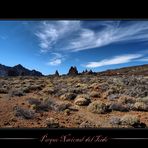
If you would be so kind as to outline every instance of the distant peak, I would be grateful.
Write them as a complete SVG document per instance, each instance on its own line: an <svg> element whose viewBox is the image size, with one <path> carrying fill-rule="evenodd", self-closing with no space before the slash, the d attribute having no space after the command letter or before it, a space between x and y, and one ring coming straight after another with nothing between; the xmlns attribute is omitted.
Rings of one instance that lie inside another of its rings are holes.
<svg viewBox="0 0 148 148"><path fill-rule="evenodd" d="M20 68L24 67L20 64L13 66L16 67L22 67Z"/></svg>
<svg viewBox="0 0 148 148"><path fill-rule="evenodd" d="M21 64L17 64L19 65L15 65L18 66L23 66Z"/></svg>

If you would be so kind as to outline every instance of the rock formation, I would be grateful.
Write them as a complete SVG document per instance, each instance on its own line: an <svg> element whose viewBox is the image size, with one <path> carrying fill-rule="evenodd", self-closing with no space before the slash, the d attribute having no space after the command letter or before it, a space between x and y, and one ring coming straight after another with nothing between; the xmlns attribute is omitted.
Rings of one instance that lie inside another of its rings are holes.
<svg viewBox="0 0 148 148"><path fill-rule="evenodd" d="M72 66L69 70L68 75L73 75L71 76L78 75L78 71L76 67L74 66L75 67Z"/></svg>
<svg viewBox="0 0 148 148"><path fill-rule="evenodd" d="M55 75L54 73L55 76L59 76L59 73L56 69Z"/></svg>

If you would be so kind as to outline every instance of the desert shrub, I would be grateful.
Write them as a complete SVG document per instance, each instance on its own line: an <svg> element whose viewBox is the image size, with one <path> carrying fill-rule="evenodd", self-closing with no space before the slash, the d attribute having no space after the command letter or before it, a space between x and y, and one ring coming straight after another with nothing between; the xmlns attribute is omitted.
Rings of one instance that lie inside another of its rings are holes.
<svg viewBox="0 0 148 148"><path fill-rule="evenodd" d="M79 88L69 88L68 92L71 93L79 94L83 93L83 89Z"/></svg>
<svg viewBox="0 0 148 148"><path fill-rule="evenodd" d="M118 78L116 77L112 79L112 81L115 85L116 84L120 86L123 86L124 84L121 78L119 76Z"/></svg>
<svg viewBox="0 0 148 148"><path fill-rule="evenodd" d="M125 116L121 117L121 121L120 119L122 125L129 125L133 126L135 124L140 124L140 119L138 117L131 115L123 115Z"/></svg>
<svg viewBox="0 0 148 148"><path fill-rule="evenodd" d="M84 98L88 100L92 99L91 98L88 94L79 94L79 96L78 94L76 98Z"/></svg>
<svg viewBox="0 0 148 148"><path fill-rule="evenodd" d="M49 108L48 104L44 103L40 103L42 104L36 105L35 110L36 108L36 112L41 112L50 110L49 109Z"/></svg>
<svg viewBox="0 0 148 148"><path fill-rule="evenodd" d="M56 112L57 108L57 104L53 101L49 99L47 99L42 102L40 103L42 104L37 105L37 111L44 111L55 110Z"/></svg>
<svg viewBox="0 0 148 148"><path fill-rule="evenodd" d="M26 119L30 119L34 118L34 112L31 111L31 110L20 108L22 107L16 106L12 109L14 110L15 116L20 117Z"/></svg>
<svg viewBox="0 0 148 148"><path fill-rule="evenodd" d="M127 107L123 105L118 103L119 104L116 103L114 103L110 105L109 108L111 110L120 111L124 112L129 110L128 109Z"/></svg>
<svg viewBox="0 0 148 148"><path fill-rule="evenodd" d="M84 76L86 77L82 77L81 80L83 83L87 83L90 82L91 78L88 76Z"/></svg>
<svg viewBox="0 0 148 148"><path fill-rule="evenodd" d="M23 92L28 93L30 92L30 87L29 86L25 86L22 88Z"/></svg>
<svg viewBox="0 0 148 148"><path fill-rule="evenodd" d="M108 96L113 94L117 94L116 95L120 93L119 88L115 86L112 86L107 92L107 94Z"/></svg>
<svg viewBox="0 0 148 148"><path fill-rule="evenodd" d="M74 93L66 93L62 95L61 94L60 99L65 100L74 100L76 98L76 94Z"/></svg>
<svg viewBox="0 0 148 148"><path fill-rule="evenodd" d="M106 83L104 83L100 85L100 88L103 90L101 91L105 91L109 90L110 86Z"/></svg>
<svg viewBox="0 0 148 148"><path fill-rule="evenodd" d="M143 102L147 104L148 104L148 96L146 97L136 99L140 102Z"/></svg>
<svg viewBox="0 0 148 148"><path fill-rule="evenodd" d="M67 109L71 109L70 110L75 112L79 111L79 106L76 105L72 106L72 105Z"/></svg>
<svg viewBox="0 0 148 148"><path fill-rule="evenodd" d="M100 97L100 93L95 91L91 91L93 92L90 92L90 96L93 97L98 97L96 98Z"/></svg>
<svg viewBox="0 0 148 148"><path fill-rule="evenodd" d="M112 100L119 98L119 94L110 94L107 98L107 99Z"/></svg>
<svg viewBox="0 0 148 148"><path fill-rule="evenodd" d="M0 79L0 87L4 86L7 82L8 81L2 80L5 78L1 78L3 79Z"/></svg>
<svg viewBox="0 0 148 148"><path fill-rule="evenodd" d="M66 109L68 109L70 105L69 103L65 103L59 104L54 101L50 100L49 98L47 101L44 101L44 105L45 103L48 107L48 110L53 110L58 112L63 111Z"/></svg>
<svg viewBox="0 0 148 148"><path fill-rule="evenodd" d="M148 106L143 102L136 102L133 106L133 110L142 111L148 111Z"/></svg>
<svg viewBox="0 0 148 148"><path fill-rule="evenodd" d="M28 101L28 103L32 105L35 104L33 105L37 105L41 104L41 101L38 100L34 98L30 98L26 100Z"/></svg>
<svg viewBox="0 0 148 148"><path fill-rule="evenodd" d="M83 98L78 96L78 97L75 99L74 104L81 106L85 106L89 104L90 103L90 99Z"/></svg>
<svg viewBox="0 0 148 148"><path fill-rule="evenodd" d="M79 126L79 128L97 128L95 127L97 126L92 123L88 121L83 121Z"/></svg>
<svg viewBox="0 0 148 148"><path fill-rule="evenodd" d="M92 83L88 88L98 89L100 87L98 83Z"/></svg>
<svg viewBox="0 0 148 148"><path fill-rule="evenodd" d="M0 94L7 94L8 93L8 89L6 88L0 88Z"/></svg>
<svg viewBox="0 0 148 148"><path fill-rule="evenodd" d="M95 102L90 103L88 107L88 110L93 113L102 114L107 112L108 110L107 105L104 103L100 101L93 101Z"/></svg>
<svg viewBox="0 0 148 148"><path fill-rule="evenodd" d="M43 100L45 101L40 101L36 99L32 98L30 98L26 100L29 102L27 103L31 104L33 109L37 111L35 112L40 112L52 110L55 110L55 103L49 99Z"/></svg>
<svg viewBox="0 0 148 148"><path fill-rule="evenodd" d="M43 92L47 94L54 94L55 93L55 89L53 88L49 88L47 87L43 89Z"/></svg>
<svg viewBox="0 0 148 148"><path fill-rule="evenodd" d="M141 97L146 97L148 94L148 92L145 90L148 89L148 88L142 87L141 88L138 84L138 86L136 86L132 88L128 91L125 93L129 93L127 94L133 97L139 98L139 97L143 98Z"/></svg>
<svg viewBox="0 0 148 148"><path fill-rule="evenodd" d="M32 104L31 107L34 111L35 110L37 109L37 105L36 104Z"/></svg>
<svg viewBox="0 0 148 148"><path fill-rule="evenodd" d="M41 112L46 111L53 110L58 112L63 111L67 109L72 105L68 103L57 104L57 103L53 101L48 98L44 99L44 101L40 101L36 99L32 98L28 98L30 99L27 99L28 103L32 105L31 107L35 110L37 111L35 112Z"/></svg>
<svg viewBox="0 0 148 148"><path fill-rule="evenodd" d="M9 95L12 97L16 96L20 97L25 95L26 94L22 91L24 90L19 89L17 90L11 90L9 91Z"/></svg>
<svg viewBox="0 0 148 148"><path fill-rule="evenodd" d="M109 120L109 123L113 125L120 125L121 124L120 117L113 116L113 118L112 116Z"/></svg>
<svg viewBox="0 0 148 148"><path fill-rule="evenodd" d="M22 89L25 93L29 93L33 91L37 91L42 90L42 86L40 85L26 85L28 86L24 86Z"/></svg>
<svg viewBox="0 0 148 148"><path fill-rule="evenodd" d="M31 85L30 88L31 91L42 90L42 85Z"/></svg>
<svg viewBox="0 0 148 148"><path fill-rule="evenodd" d="M136 123L132 125L134 128L146 128L147 127L145 123Z"/></svg>
<svg viewBox="0 0 148 148"><path fill-rule="evenodd" d="M132 104L136 102L136 100L137 99L133 98L126 96L123 97L122 95L118 100L118 103L125 104Z"/></svg>
<svg viewBox="0 0 148 148"><path fill-rule="evenodd" d="M70 115L70 109L65 109L64 112L65 115Z"/></svg>
<svg viewBox="0 0 148 148"><path fill-rule="evenodd" d="M58 106L57 110L60 111L65 111L63 110L70 109L68 108L72 105L68 103L63 103L59 105Z"/></svg>
<svg viewBox="0 0 148 148"><path fill-rule="evenodd" d="M76 87L80 87L85 88L88 86L86 84L78 83L74 86Z"/></svg>
<svg viewBox="0 0 148 148"><path fill-rule="evenodd" d="M49 128L59 128L60 126L58 122L59 121L57 121L53 118L47 118L46 121L46 126Z"/></svg>

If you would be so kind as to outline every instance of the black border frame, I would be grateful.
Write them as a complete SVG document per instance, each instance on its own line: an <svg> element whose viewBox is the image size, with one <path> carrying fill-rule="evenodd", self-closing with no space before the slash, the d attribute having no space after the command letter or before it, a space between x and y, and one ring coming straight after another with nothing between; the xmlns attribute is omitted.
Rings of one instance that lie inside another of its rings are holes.
<svg viewBox="0 0 148 148"><path fill-rule="evenodd" d="M69 128L63 129L50 129L42 128L38 129L34 128L33 129L27 128L20 128L16 129L12 128L13 129L5 128L1 128L0 131L0 143L6 145L15 145L26 146L24 145L31 146L29 145L38 146L54 146L58 144L65 146L76 145L90 145L88 146L96 145L96 146L100 145L102 146L107 145L111 146L113 144L119 145L120 146L126 144L135 144L137 145L148 144L148 128L144 129L137 129L123 128L125 129L115 128L117 129L112 128L108 129L109 128L91 129L67 129ZM0 20L19 20L17 21L26 20L42 20L49 19L58 20L56 19L80 20L78 19L84 20L107 19L115 20L118 19L123 19L130 20L128 19L144 20L148 20L148 18L142 17L143 18L138 18L138 16L128 15L127 16L123 15L119 17L118 15L108 16L108 15L103 17L97 16L95 15L91 16L86 13L85 15L80 15L74 14L69 17L65 16L68 14L61 16L56 16L52 17L47 15L38 14L40 13L34 14L34 12L32 16L32 14L27 16L20 13L20 14L16 15L16 14L12 17L8 17L8 15L7 14L0 18ZM62 135L65 135L70 134L75 137L84 136L92 136L101 135L109 138L107 142L94 142L86 143L88 142L76 143L66 143L56 142L50 145L46 143L40 141L42 136L46 135L44 134L48 134L49 137L54 137L54 136L58 137Z"/></svg>

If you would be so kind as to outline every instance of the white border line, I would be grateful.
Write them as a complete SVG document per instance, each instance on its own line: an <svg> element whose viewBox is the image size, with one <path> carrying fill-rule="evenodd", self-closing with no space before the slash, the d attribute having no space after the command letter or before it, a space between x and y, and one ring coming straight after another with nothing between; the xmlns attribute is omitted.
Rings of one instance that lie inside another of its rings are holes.
<svg viewBox="0 0 148 148"><path fill-rule="evenodd" d="M37 139L39 138L0 138L0 140L32 140Z"/></svg>
<svg viewBox="0 0 148 148"><path fill-rule="evenodd" d="M146 140L147 139L148 141L148 138L112 138L110 139L121 140Z"/></svg>

